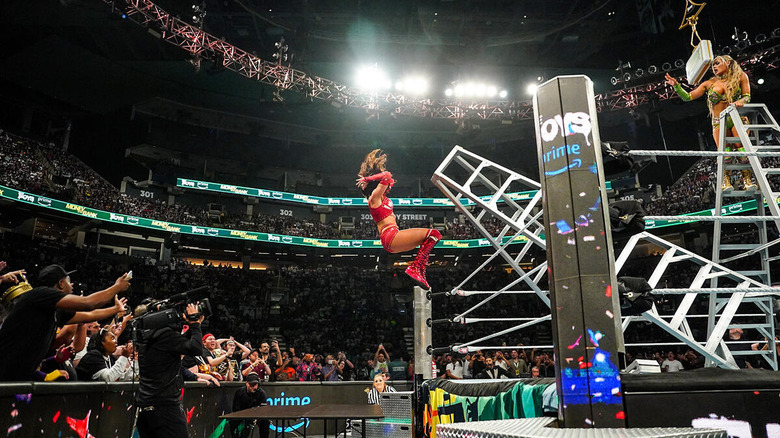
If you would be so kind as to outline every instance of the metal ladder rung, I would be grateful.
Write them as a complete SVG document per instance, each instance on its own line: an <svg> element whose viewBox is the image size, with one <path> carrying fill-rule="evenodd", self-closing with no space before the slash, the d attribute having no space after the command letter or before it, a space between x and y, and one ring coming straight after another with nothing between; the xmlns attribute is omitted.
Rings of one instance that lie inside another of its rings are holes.
<svg viewBox="0 0 780 438"><path fill-rule="evenodd" d="M720 247L721 251L728 250L751 250L760 246L759 244L721 244Z"/></svg>
<svg viewBox="0 0 780 438"><path fill-rule="evenodd" d="M761 270L743 270L745 271L739 270L741 271L735 271L747 277L765 275L766 273L765 271Z"/></svg>
<svg viewBox="0 0 780 438"><path fill-rule="evenodd" d="M770 124L743 124L746 130L755 129L775 129L775 126Z"/></svg>
<svg viewBox="0 0 780 438"><path fill-rule="evenodd" d="M762 168L761 170L763 174L768 175L780 174L780 168Z"/></svg>
<svg viewBox="0 0 780 438"><path fill-rule="evenodd" d="M761 194L760 191L756 190L751 191L737 190L733 190L729 192L727 192L722 194L723 197L753 197Z"/></svg>
<svg viewBox="0 0 780 438"><path fill-rule="evenodd" d="M737 323L739 324L731 324L727 327L732 328L750 329L767 328L771 326L769 324L761 323L749 323L741 324Z"/></svg>

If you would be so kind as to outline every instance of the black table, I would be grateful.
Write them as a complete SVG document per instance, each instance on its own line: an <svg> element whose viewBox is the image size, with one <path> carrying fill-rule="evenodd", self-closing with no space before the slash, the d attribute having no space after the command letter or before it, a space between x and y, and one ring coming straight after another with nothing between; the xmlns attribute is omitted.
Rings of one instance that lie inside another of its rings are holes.
<svg viewBox="0 0 780 438"><path fill-rule="evenodd" d="M285 431L286 422L302 419L318 420L324 420L324 436L327 436L327 428L328 420L353 419L358 419L362 421L363 431L365 431L365 419L383 419L384 415L379 405L356 404L333 404L331 405L307 406L260 406L224 415L219 418L230 420L269 420L281 421L281 427L276 427L276 436L280 436L279 430L283 438ZM306 423L303 427L304 437L306 437ZM334 436L338 436L337 426Z"/></svg>

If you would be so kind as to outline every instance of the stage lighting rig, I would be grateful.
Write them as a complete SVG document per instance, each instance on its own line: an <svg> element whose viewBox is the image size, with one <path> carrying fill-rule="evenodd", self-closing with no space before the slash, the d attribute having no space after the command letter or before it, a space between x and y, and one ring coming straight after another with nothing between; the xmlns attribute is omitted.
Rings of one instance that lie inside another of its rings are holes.
<svg viewBox="0 0 780 438"><path fill-rule="evenodd" d="M204 21L206 14L206 5L205 1L198 4L193 4L192 7L193 14L192 19L192 23L200 29L204 28L203 27Z"/></svg>
<svg viewBox="0 0 780 438"><path fill-rule="evenodd" d="M287 62L291 57L291 53L289 56L287 52L289 48L285 41L283 37L279 41L274 44L274 46L276 49L272 56L277 62L277 65L281 65L283 62Z"/></svg>

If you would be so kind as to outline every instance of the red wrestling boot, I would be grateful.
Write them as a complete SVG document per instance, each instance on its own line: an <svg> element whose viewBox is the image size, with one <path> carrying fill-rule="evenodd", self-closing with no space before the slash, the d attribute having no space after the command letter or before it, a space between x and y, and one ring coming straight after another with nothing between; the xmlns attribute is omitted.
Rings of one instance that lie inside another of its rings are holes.
<svg viewBox="0 0 780 438"><path fill-rule="evenodd" d="M417 260L416 260L410 264L410 266L404 272L419 286L426 290L431 289L427 281L423 272L421 272L420 267Z"/></svg>
<svg viewBox="0 0 780 438"><path fill-rule="evenodd" d="M406 273L408 275L416 282L426 289L431 289L426 278L426 269L430 252L432 249L441 238L441 233L434 229L431 229L421 245L414 262L407 268Z"/></svg>

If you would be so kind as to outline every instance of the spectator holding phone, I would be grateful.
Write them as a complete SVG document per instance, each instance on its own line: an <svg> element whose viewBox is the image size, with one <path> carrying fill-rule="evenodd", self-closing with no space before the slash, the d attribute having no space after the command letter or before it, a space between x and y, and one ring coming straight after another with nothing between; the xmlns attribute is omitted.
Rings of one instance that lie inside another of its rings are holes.
<svg viewBox="0 0 780 438"><path fill-rule="evenodd" d="M35 373L37 367L51 349L58 326L94 321L110 317L116 313L117 309L113 307L102 309L97 308L115 299L118 293L127 290L130 284L125 275L118 278L113 285L106 289L86 296L74 295L69 272L59 265L50 265L42 268L38 275L38 286L15 299L13 305L0 330L0 351L4 352L0 358L0 381L44 380L45 376Z"/></svg>

